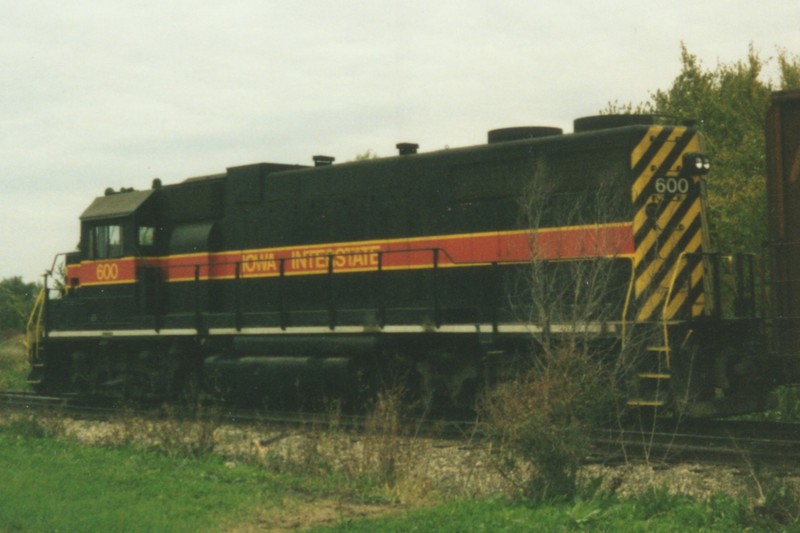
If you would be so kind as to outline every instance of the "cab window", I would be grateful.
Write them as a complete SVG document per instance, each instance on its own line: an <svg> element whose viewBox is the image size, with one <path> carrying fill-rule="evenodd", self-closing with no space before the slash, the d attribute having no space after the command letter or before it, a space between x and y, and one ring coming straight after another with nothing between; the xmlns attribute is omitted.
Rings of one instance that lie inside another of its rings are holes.
<svg viewBox="0 0 800 533"><path fill-rule="evenodd" d="M100 225L93 228L90 234L90 243L91 255L93 259L103 259L119 257L123 256L122 227L119 225Z"/></svg>

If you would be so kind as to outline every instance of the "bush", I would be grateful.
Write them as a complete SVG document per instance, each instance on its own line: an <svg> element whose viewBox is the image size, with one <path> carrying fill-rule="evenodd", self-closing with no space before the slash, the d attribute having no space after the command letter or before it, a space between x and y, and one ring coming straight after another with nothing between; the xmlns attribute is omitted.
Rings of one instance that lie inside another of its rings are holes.
<svg viewBox="0 0 800 533"><path fill-rule="evenodd" d="M591 430L606 423L615 412L615 397L612 377L604 365L585 352L571 350L565 347L544 353L533 367L516 378L498 385L485 396L481 410L496 458L504 473L519 484L518 488L523 496L530 498L553 497L573 498L576 490L576 477L580 461L591 448Z"/></svg>
<svg viewBox="0 0 800 533"><path fill-rule="evenodd" d="M11 332L20 333L24 332L25 326L37 295L40 289L39 285L35 283L26 283L18 276L0 280L0 334Z"/></svg>

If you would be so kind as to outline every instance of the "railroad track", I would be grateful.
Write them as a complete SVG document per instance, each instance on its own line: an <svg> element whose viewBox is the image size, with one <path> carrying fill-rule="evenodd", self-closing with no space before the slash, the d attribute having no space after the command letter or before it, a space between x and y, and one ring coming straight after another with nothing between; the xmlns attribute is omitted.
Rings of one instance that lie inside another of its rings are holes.
<svg viewBox="0 0 800 533"><path fill-rule="evenodd" d="M587 461L610 464L644 459L655 462L696 462L738 465L749 462L795 465L800 455L800 424L764 422L714 420L687 420L677 423L668 419L652 425L630 426L595 432L594 438L596 451ZM289 431L314 429L320 431L328 429L358 433L367 430L369 419L359 415L239 409L211 405L185 409L174 405L168 416L194 419L215 418L220 424L268 426ZM27 412L57 413L83 419L107 420L116 416L133 413L139 416L164 417L166 411L161 404L131 406L109 401L40 396L33 393L0 392L0 406ZM411 428L414 435L436 438L446 441L479 442L483 435L480 423L468 420L428 420L421 418L403 420L404 427Z"/></svg>
<svg viewBox="0 0 800 533"><path fill-rule="evenodd" d="M123 415L135 415L157 419L167 417L199 421L211 418L221 424L261 426L291 430L318 430L335 429L340 431L363 432L370 426L370 420L367 416L339 413L264 410L237 408L215 404L202 404L184 405L154 401L147 403L132 404L111 399L90 399L75 397L56 397L40 396L34 393L10 392L0 392L0 405L15 410L31 413L58 414L77 418L104 421ZM417 419L406 418L402 420L403 428L414 428L409 433L448 440L464 440L474 436L478 430L474 421L459 420L431 419L421 417Z"/></svg>
<svg viewBox="0 0 800 533"><path fill-rule="evenodd" d="M614 453L619 454L616 459L625 460L642 456L656 462L696 462L738 465L751 462L795 465L800 457L800 424L749 421L701 420L687 420L680 423L668 421L649 427L630 427L602 432L595 441L604 452L612 455L606 456L605 462L614 461ZM602 452L597 459L603 459Z"/></svg>
<svg viewBox="0 0 800 533"><path fill-rule="evenodd" d="M48 407L54 408L65 404L66 400L64 398L43 396L34 393L20 392L0 392L0 405L13 408L28 409L40 409Z"/></svg>

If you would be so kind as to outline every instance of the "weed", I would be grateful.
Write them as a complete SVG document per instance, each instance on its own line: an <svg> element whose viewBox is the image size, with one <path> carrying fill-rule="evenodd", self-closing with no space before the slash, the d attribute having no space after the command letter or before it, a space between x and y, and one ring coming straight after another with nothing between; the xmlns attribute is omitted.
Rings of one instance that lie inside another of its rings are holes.
<svg viewBox="0 0 800 533"><path fill-rule="evenodd" d="M782 386L775 390L774 394L777 404L774 409L767 412L763 415L766 419L784 422L800 422L800 387Z"/></svg>
<svg viewBox="0 0 800 533"><path fill-rule="evenodd" d="M165 405L161 408L162 419L152 425L150 435L151 447L156 450L169 456L176 457L197 458L209 455L215 450L214 434L220 423L219 413L205 407L199 403L189 409L180 409L170 405Z"/></svg>
<svg viewBox="0 0 800 533"><path fill-rule="evenodd" d="M365 434L363 441L361 469L382 484L394 487L398 480L399 469L407 453L407 442L404 438L407 433L401 420L403 391L397 388L381 392L378 396L374 406L368 417Z"/></svg>
<svg viewBox="0 0 800 533"><path fill-rule="evenodd" d="M3 426L3 430L7 433L26 438L47 438L64 436L64 427L63 423L59 417L52 415L42 415L38 416L31 414L22 414L20 415L11 415L9 419Z"/></svg>
<svg viewBox="0 0 800 533"><path fill-rule="evenodd" d="M756 513L771 522L785 526L791 525L800 526L800 491L785 484L780 484L768 490L765 500L763 504L755 508Z"/></svg>
<svg viewBox="0 0 800 533"><path fill-rule="evenodd" d="M145 416L136 413L133 407L125 407L109 426L107 430L92 440L96 445L113 448L137 447L150 450L171 457L198 459L214 453L216 446L215 433L220 424L220 418L217 412L201 405L179 407L165 404L155 412Z"/></svg>
<svg viewBox="0 0 800 533"><path fill-rule="evenodd" d="M23 336L18 335L7 338L0 335L0 389L7 390L27 391L31 389L26 379L30 369L26 356L23 343Z"/></svg>
<svg viewBox="0 0 800 533"><path fill-rule="evenodd" d="M404 417L405 408L403 391L395 388L380 392L376 397L368 413L363 431L358 436L345 425L341 410L337 404L332 404L324 414L313 417L308 428L303 435L281 436L273 440L257 440L253 442L253 455L263 464L276 473L335 478L341 483L340 492L352 495L363 501L395 501L399 492L412 485L409 479L412 471L415 443Z"/></svg>

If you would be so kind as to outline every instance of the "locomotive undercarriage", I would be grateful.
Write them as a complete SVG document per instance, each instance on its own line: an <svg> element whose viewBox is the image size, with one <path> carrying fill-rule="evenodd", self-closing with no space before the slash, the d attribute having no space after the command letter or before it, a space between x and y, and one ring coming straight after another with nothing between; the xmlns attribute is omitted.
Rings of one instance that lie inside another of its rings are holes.
<svg viewBox="0 0 800 533"><path fill-rule="evenodd" d="M762 322L755 318L698 320L673 326L673 337L676 341L672 354L670 388L670 398L676 412L694 417L728 416L764 410L769 391L774 385L774 378L764 367L767 357L763 352L765 344Z"/></svg>
<svg viewBox="0 0 800 533"><path fill-rule="evenodd" d="M44 365L34 369L32 379L38 392L138 399L181 399L203 393L237 402L257 403L274 407L317 407L336 400L347 406L362 406L379 391L395 388L407 394L413 404L422 410L471 410L485 386L513 377L527 366L541 347L532 331L539 328L519 325L515 334L465 333L281 335L182 336L153 338L49 339L41 355ZM759 321L754 320L676 322L669 326L670 353L652 349L661 334L662 323L637 324L638 346L626 350L632 362L627 393L630 405L671 408L676 412L690 416L715 416L758 410L770 383L751 377L762 374L750 356L760 341ZM593 346L613 363L612 354L622 353L621 329L614 324L594 333Z"/></svg>
<svg viewBox="0 0 800 533"><path fill-rule="evenodd" d="M380 391L395 388L405 393L420 408L471 409L478 390L495 378L496 369L506 367L507 358L516 356L518 340L486 352L476 335L422 335L311 336L235 336L218 338L200 337L160 338L158 343L148 339L52 340L46 342L40 352L41 361L29 378L39 393L126 398L135 400L184 399L202 393L236 402L258 403L279 407L315 407L334 400L357 406Z"/></svg>
<svg viewBox="0 0 800 533"><path fill-rule="evenodd" d="M96 396L119 397L138 399L173 398L192 387L198 368L196 361L190 355L194 350L194 342L183 339L172 341L166 339L156 343L133 339L104 339L97 341L77 340L72 339L46 342L40 354L42 363L33 368L30 381L37 392L53 394L75 394L81 396Z"/></svg>

